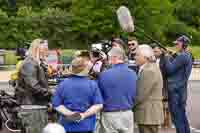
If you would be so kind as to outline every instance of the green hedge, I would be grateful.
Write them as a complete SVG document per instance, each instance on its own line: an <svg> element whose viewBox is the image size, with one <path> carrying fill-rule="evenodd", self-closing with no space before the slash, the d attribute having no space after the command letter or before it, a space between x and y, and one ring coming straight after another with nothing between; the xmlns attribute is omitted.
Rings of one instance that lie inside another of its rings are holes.
<svg viewBox="0 0 200 133"><path fill-rule="evenodd" d="M196 59L200 59L200 47L197 46L195 47L196 46L192 47L191 48L192 53L195 58Z"/></svg>
<svg viewBox="0 0 200 133"><path fill-rule="evenodd" d="M16 17L8 17L5 13L0 10L0 48L16 48L17 44L23 45L27 42L30 42L29 43L34 39L39 38L43 38L48 39L50 48L60 47L65 48L83 48L87 47L87 43L84 42L86 41L80 40L80 35L81 33L73 31L71 31L70 26L71 17L67 15L67 13L56 8L49 9L45 9L39 13L32 11L32 9L28 7L23 7L18 10L18 16Z"/></svg>
<svg viewBox="0 0 200 133"><path fill-rule="evenodd" d="M169 0L120 0L111 1L107 0L61 0L57 1L53 0L21 0L17 1L17 7L15 12L7 7L6 0L0 1L0 48L15 48L19 44L23 44L26 42L30 42L36 38L45 38L49 40L49 44L51 48L56 48L58 47L66 49L86 49L90 43L105 39L111 39L112 36L123 36L127 37L128 35L135 36L142 43L149 43L151 42L138 27L145 31L148 35L166 45L174 40L178 36L181 34L185 34L192 37L192 44L200 44L199 34L200 18L199 10L200 2L196 1L188 0L190 2L178 1L173 2ZM134 18L136 27L134 33L127 34L122 31L117 20L116 12L117 8L122 5L126 5L130 9L131 13ZM178 5L186 5L193 8L186 8ZM188 15L190 19L186 19ZM186 22L181 20L187 20L187 24Z"/></svg>

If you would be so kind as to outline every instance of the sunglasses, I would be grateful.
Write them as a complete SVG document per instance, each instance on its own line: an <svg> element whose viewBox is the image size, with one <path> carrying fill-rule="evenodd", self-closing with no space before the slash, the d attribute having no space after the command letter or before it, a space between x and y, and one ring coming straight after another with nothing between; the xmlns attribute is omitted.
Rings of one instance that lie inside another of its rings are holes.
<svg viewBox="0 0 200 133"><path fill-rule="evenodd" d="M137 44L134 43L128 43L128 46L133 46Z"/></svg>

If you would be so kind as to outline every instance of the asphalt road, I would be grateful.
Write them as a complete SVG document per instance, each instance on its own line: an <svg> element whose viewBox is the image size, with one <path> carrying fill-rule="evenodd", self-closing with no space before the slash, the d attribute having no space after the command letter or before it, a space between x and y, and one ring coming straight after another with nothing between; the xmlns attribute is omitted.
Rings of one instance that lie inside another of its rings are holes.
<svg viewBox="0 0 200 133"><path fill-rule="evenodd" d="M190 81L188 85L188 97L187 112L191 127L192 131L192 133L200 133L200 102L199 104L200 100L200 81ZM9 87L8 83L6 83L0 82L0 89L3 89L7 91L12 94L13 90L13 89ZM175 133L174 129L173 131L165 131L168 133ZM0 130L0 133L4 133L6 132L1 132Z"/></svg>
<svg viewBox="0 0 200 133"><path fill-rule="evenodd" d="M199 114L200 116L200 81L190 81L188 85L189 90L188 91L188 98L187 109L187 113L189 118L190 124L192 127L193 128L198 129L199 131L196 131L200 133L200 119Z"/></svg>

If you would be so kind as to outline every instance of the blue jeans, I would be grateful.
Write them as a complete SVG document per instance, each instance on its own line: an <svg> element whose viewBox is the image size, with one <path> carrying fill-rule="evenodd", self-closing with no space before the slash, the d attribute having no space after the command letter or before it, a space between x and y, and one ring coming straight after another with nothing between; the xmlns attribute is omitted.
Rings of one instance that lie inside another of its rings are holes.
<svg viewBox="0 0 200 133"><path fill-rule="evenodd" d="M188 120L186 114L186 99L183 100L183 94L172 91L169 91L168 95L169 109L171 114L172 120L172 121L174 124L176 128L176 133L190 133L190 129Z"/></svg>

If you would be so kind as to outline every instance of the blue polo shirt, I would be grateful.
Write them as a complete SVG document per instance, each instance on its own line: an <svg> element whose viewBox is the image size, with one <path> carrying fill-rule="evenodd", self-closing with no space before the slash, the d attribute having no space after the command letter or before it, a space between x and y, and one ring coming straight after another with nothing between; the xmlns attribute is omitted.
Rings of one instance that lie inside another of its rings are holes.
<svg viewBox="0 0 200 133"><path fill-rule="evenodd" d="M109 111L125 110L132 109L134 104L134 100L136 93L136 82L137 78L136 74L133 70L129 69L127 64L116 64L118 65L113 65L112 68L109 69L101 73L98 79L98 81L100 89L104 102L104 111Z"/></svg>
<svg viewBox="0 0 200 133"><path fill-rule="evenodd" d="M103 100L96 82L88 79L89 78L78 76L73 75L61 82L56 91L52 99L52 103L54 108L58 107L60 105L64 105L66 108L76 112L84 112L88 109L93 105L98 104L103 104ZM96 116L94 115L83 120L79 122L68 121L67 122L61 114L60 118L60 122L64 127L66 131L66 132L70 132L89 131L93 131L95 128Z"/></svg>

